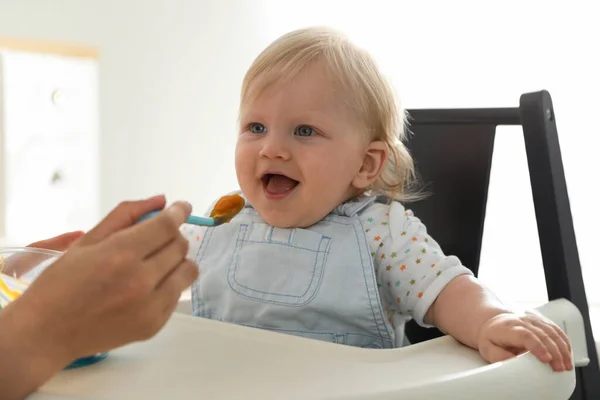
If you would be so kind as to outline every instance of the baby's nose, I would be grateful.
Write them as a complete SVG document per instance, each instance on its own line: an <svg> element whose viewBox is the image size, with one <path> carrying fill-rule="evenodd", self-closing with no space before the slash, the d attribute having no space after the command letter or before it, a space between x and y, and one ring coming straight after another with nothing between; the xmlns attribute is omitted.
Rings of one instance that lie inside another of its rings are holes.
<svg viewBox="0 0 600 400"><path fill-rule="evenodd" d="M287 139L279 136L270 132L264 139L262 148L260 154L263 158L287 160L291 158L291 147L289 144Z"/></svg>

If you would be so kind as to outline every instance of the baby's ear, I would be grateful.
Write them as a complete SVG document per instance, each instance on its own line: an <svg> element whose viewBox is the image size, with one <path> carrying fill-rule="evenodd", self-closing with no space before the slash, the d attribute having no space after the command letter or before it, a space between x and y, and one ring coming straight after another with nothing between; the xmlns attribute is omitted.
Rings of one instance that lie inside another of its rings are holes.
<svg viewBox="0 0 600 400"><path fill-rule="evenodd" d="M352 185L356 188L362 190L366 189L380 176L383 169L384 168L388 158L388 148L384 141L375 141L370 143L365 152L362 165L359 171L353 180Z"/></svg>

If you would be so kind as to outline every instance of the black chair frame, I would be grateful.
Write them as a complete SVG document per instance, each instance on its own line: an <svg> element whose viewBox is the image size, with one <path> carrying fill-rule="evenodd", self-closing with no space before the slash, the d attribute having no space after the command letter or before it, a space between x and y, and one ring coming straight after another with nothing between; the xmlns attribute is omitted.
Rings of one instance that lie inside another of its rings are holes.
<svg viewBox="0 0 600 400"><path fill-rule="evenodd" d="M547 91L522 94L519 107L510 108L454 109L408 109L410 136L407 145L414 158L421 181L430 185L431 196L407 205L426 225L429 232L447 254L457 255L477 276L479 264L496 126L522 126L547 290L549 300L564 298L576 305L583 315L590 363L587 367L576 368L577 385L571 399L584 400L600 399L600 373L595 343L590 322L589 311L581 270L551 96ZM412 321L407 324L406 335L412 344L443 335L436 329L423 329Z"/></svg>

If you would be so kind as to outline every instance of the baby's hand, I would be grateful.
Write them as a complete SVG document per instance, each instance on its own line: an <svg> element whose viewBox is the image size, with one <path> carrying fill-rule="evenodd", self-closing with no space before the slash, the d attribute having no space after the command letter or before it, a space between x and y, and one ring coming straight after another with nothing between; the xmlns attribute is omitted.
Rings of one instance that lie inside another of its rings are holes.
<svg viewBox="0 0 600 400"><path fill-rule="evenodd" d="M504 313L492 317L481 326L478 336L478 347L481 354L490 363L506 360L524 352L529 351L541 361L550 364L554 371L572 370L571 349L568 337L556 324L542 316L531 313L521 314Z"/></svg>

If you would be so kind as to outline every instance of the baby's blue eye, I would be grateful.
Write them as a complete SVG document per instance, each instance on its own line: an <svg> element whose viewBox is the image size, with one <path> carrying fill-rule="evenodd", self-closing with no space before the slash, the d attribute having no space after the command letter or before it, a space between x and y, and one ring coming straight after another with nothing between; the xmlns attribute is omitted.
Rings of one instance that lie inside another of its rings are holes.
<svg viewBox="0 0 600 400"><path fill-rule="evenodd" d="M305 137L312 136L316 134L316 130L313 128L309 126L305 125L301 125L301 126L296 127L294 134L300 136Z"/></svg>
<svg viewBox="0 0 600 400"><path fill-rule="evenodd" d="M251 123L249 127L250 132L258 134L266 133L267 130L265 126L259 123Z"/></svg>

